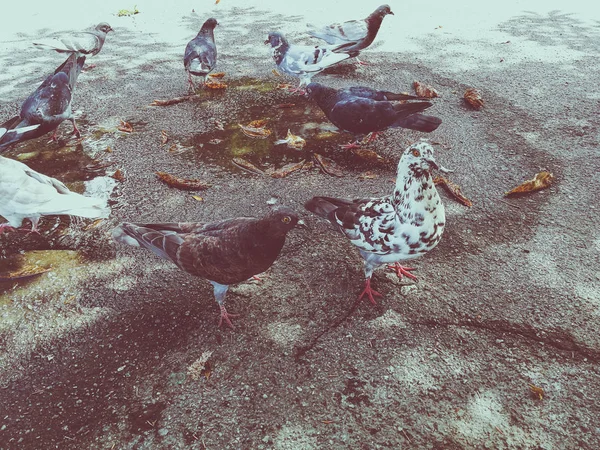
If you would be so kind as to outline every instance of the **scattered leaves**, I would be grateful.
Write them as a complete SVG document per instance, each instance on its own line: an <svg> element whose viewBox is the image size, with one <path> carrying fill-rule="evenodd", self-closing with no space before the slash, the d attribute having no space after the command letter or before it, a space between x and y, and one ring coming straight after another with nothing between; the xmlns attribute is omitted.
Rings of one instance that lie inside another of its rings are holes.
<svg viewBox="0 0 600 450"><path fill-rule="evenodd" d="M368 171L363 173L357 177L361 180L374 179L378 177L375 173L371 171Z"/></svg>
<svg viewBox="0 0 600 450"><path fill-rule="evenodd" d="M112 153L113 151L111 147L109 145L105 150L106 153Z"/></svg>
<svg viewBox="0 0 600 450"><path fill-rule="evenodd" d="M85 166L84 165L84 170L87 172L97 173L102 171L102 170L115 164L117 163L115 162L109 162L111 161L104 162L97 160L93 160L93 162Z"/></svg>
<svg viewBox="0 0 600 450"><path fill-rule="evenodd" d="M439 93L432 87L421 83L418 81L414 81L413 86L418 97L429 98L439 97Z"/></svg>
<svg viewBox="0 0 600 450"><path fill-rule="evenodd" d="M84 229L84 231L89 231L87 230L93 229L97 227L103 222L106 220L104 219L95 219L91 224L87 225Z"/></svg>
<svg viewBox="0 0 600 450"><path fill-rule="evenodd" d="M26 265L12 272L4 273L0 273L0 281L15 280L23 279L32 277L40 275L49 272L51 269L40 268L39 266L31 265Z"/></svg>
<svg viewBox="0 0 600 450"><path fill-rule="evenodd" d="M340 177L344 176L343 172L339 169L337 165L333 160L326 158L321 155L317 153L313 153L313 157L318 167L325 173L332 176Z"/></svg>
<svg viewBox="0 0 600 450"><path fill-rule="evenodd" d="M169 138L169 137L166 131L164 130L162 130L161 133L161 141L162 145L164 145L168 142Z"/></svg>
<svg viewBox="0 0 600 450"><path fill-rule="evenodd" d="M205 351L197 360L188 367L187 373L190 378L194 380L197 380L203 376L207 378L210 377L210 370L209 359L213 353L212 351ZM208 371L208 377L206 372Z"/></svg>
<svg viewBox="0 0 600 450"><path fill-rule="evenodd" d="M173 143L169 148L168 150L170 153L179 154L190 149L190 147L185 147L178 143Z"/></svg>
<svg viewBox="0 0 600 450"><path fill-rule="evenodd" d="M207 88L216 90L225 89L227 88L227 84L219 82L213 81L209 81L205 83L205 87Z"/></svg>
<svg viewBox="0 0 600 450"><path fill-rule="evenodd" d="M216 0L215 3L215 4L219 4L221 0Z"/></svg>
<svg viewBox="0 0 600 450"><path fill-rule="evenodd" d="M213 73L209 74L209 77L219 79L223 78L226 75L225 72L216 72L218 73Z"/></svg>
<svg viewBox="0 0 600 450"><path fill-rule="evenodd" d="M291 89L294 87L291 84L287 83L280 83L282 84L278 84L277 87L279 89Z"/></svg>
<svg viewBox="0 0 600 450"><path fill-rule="evenodd" d="M352 149L351 152L360 158L369 162L385 162L385 158L384 158L373 150L360 148L358 149Z"/></svg>
<svg viewBox="0 0 600 450"><path fill-rule="evenodd" d="M261 175L265 175L265 172L254 165L248 161L242 158L236 157L237 158L233 158L232 162L238 167L255 174Z"/></svg>
<svg viewBox="0 0 600 450"><path fill-rule="evenodd" d="M119 17L137 15L135 14L139 14L139 10L137 9L137 5L135 5L133 10L122 9L118 11L117 16Z"/></svg>
<svg viewBox="0 0 600 450"><path fill-rule="evenodd" d="M287 144L288 147L298 150L302 150L306 144L306 141L302 137L292 134L289 128L287 135L285 139L275 141L275 145Z"/></svg>
<svg viewBox="0 0 600 450"><path fill-rule="evenodd" d="M292 173L302 169L304 166L305 162L304 160L298 163L291 163L286 165L280 169L271 173L270 172L271 177L276 178L284 178Z"/></svg>
<svg viewBox="0 0 600 450"><path fill-rule="evenodd" d="M545 393L543 389L539 387L532 384L529 384L529 387L532 394L533 394L539 398L539 400L543 400L544 395Z"/></svg>
<svg viewBox="0 0 600 450"><path fill-rule="evenodd" d="M272 69L273 76L274 75L278 77L281 77L281 75L276 69Z"/></svg>
<svg viewBox="0 0 600 450"><path fill-rule="evenodd" d="M200 196L196 195L192 195L192 198L196 200L197 201L201 202L204 201L204 198Z"/></svg>
<svg viewBox="0 0 600 450"><path fill-rule="evenodd" d="M550 186L554 179L554 174L544 171L535 175L533 179L525 181L525 182L510 191L506 192L504 196L508 196L541 190Z"/></svg>
<svg viewBox="0 0 600 450"><path fill-rule="evenodd" d="M222 139L214 138L210 140L209 139L208 143L213 145L217 145L224 141Z"/></svg>
<svg viewBox="0 0 600 450"><path fill-rule="evenodd" d="M122 120L121 119L121 123L118 127L118 130L124 132L129 133L133 132L133 126L129 123Z"/></svg>
<svg viewBox="0 0 600 450"><path fill-rule="evenodd" d="M465 91L463 98L472 107L477 110L481 109L484 105L484 101L481 95L480 91L474 88L470 88Z"/></svg>
<svg viewBox="0 0 600 450"><path fill-rule="evenodd" d="M210 187L210 184L207 184L197 179L186 179L177 177L164 172L158 172L157 170L156 174L160 180L164 182L170 186L178 189L187 190L204 190Z"/></svg>
<svg viewBox="0 0 600 450"><path fill-rule="evenodd" d="M114 179L120 182L123 182L125 179L125 177L121 169L118 169L110 176Z"/></svg>
<svg viewBox="0 0 600 450"><path fill-rule="evenodd" d="M188 100L194 97L196 95L187 95L187 96L172 98L174 99L164 100L160 100L156 99L149 105L152 106L167 106L183 102Z"/></svg>
<svg viewBox="0 0 600 450"><path fill-rule="evenodd" d="M450 181L444 177L438 176L433 180L435 185L439 185L439 184L443 185L446 190L459 202L464 205L468 207L472 207L472 202L462 194L461 189L458 185Z"/></svg>
<svg viewBox="0 0 600 450"><path fill-rule="evenodd" d="M246 126L238 124L242 130L245 135L252 138L264 139L271 135L271 130L265 128L267 121L265 120L256 120L251 122Z"/></svg>

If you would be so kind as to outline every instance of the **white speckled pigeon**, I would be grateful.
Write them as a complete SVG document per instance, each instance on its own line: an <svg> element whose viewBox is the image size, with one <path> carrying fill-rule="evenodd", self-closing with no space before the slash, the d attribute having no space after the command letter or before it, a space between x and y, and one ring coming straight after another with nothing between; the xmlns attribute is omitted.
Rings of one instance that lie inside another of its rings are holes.
<svg viewBox="0 0 600 450"><path fill-rule="evenodd" d="M174 223L142 224L124 223L113 230L113 238L118 242L149 249L157 255L172 262L181 269L191 274L208 279L213 285L215 298L220 308L219 326L224 322L233 328L230 318L235 316L228 313L225 307L225 298L229 285L241 282L269 268L278 256L285 242L286 235L298 222L298 216L287 207L280 207L273 210L261 219L243 217L208 223Z"/></svg>
<svg viewBox="0 0 600 450"><path fill-rule="evenodd" d="M370 283L373 271L381 265L394 263L390 268L394 269L400 278L404 275L416 280L415 276L409 272L414 269L402 266L399 262L422 256L436 246L440 241L445 225L445 210L431 177L430 171L437 166L433 154L433 147L424 141L408 146L399 161L396 187L391 195L379 198L349 200L325 197L315 197L305 204L305 208L329 220L340 231L358 248L364 260L365 286L359 298L366 296L375 305L374 296L382 295L371 288Z"/></svg>
<svg viewBox="0 0 600 450"><path fill-rule="evenodd" d="M307 85L306 92L309 97L316 101L330 121L339 128L360 135L377 132L392 127L400 127L425 132L435 131L442 121L438 117L424 115L419 113L432 106L432 103L425 101L399 103L395 101L404 100L420 100L414 96L383 91L379 91L366 87L350 87L337 90L314 82ZM342 147L348 148L357 147L356 142Z"/></svg>
<svg viewBox="0 0 600 450"><path fill-rule="evenodd" d="M343 52L348 52L352 56L357 56L361 50L369 46L375 38L385 16L389 14L394 15L388 4L379 7L365 19L361 20L353 20L341 23L337 23L320 28L308 25L310 27L309 34L320 39L324 40L331 45L343 45ZM358 64L367 64L360 61L356 57Z"/></svg>
<svg viewBox="0 0 600 450"><path fill-rule="evenodd" d="M0 215L9 221L0 225L0 233L6 229L20 227L24 219L29 219L32 224L32 231L36 232L38 223L41 216L56 215L70 215L87 218L107 218L110 212L105 200L88 197L72 192L60 181L37 172L20 162L0 156Z"/></svg>
<svg viewBox="0 0 600 450"><path fill-rule="evenodd" d="M321 46L303 46L290 44L282 33L278 32L271 32L264 44L270 44L272 48L272 56L278 68L283 72L296 77L300 78L300 84L298 90L309 83L312 77L325 69L350 57L350 55L343 53L335 53L336 48L332 48Z"/></svg>
<svg viewBox="0 0 600 450"><path fill-rule="evenodd" d="M32 44L39 48L54 50L61 53L76 53L93 56L101 51L107 35L109 31L114 31L108 23L102 22L97 25L94 30L75 33L57 38L41 40Z"/></svg>
<svg viewBox="0 0 600 450"><path fill-rule="evenodd" d="M217 51L214 36L214 29L218 24L217 20L213 18L209 18L202 26L197 36L188 43L185 50L184 59L184 65L188 75L189 87L191 91L195 90L191 75L202 76L204 85L205 85L208 74L215 68L217 60Z"/></svg>
<svg viewBox="0 0 600 450"><path fill-rule="evenodd" d="M51 140L56 140L56 133L59 125L65 120L70 120L73 125L73 134L79 137L80 133L72 116L71 103L75 84L86 58L75 53L70 55L64 63L56 69L53 75L48 76L40 86L24 102L21 109L20 116L14 117L0 126L6 128L7 132L0 139L0 152L15 143L39 137L50 131L55 130Z"/></svg>

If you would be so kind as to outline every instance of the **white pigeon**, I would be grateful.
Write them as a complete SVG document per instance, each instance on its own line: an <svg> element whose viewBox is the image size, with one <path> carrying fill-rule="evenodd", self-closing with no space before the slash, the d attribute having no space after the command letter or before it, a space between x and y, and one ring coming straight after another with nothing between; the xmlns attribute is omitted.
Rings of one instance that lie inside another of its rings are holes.
<svg viewBox="0 0 600 450"><path fill-rule="evenodd" d="M4 217L9 223L0 224L0 233L5 230L20 227L24 219L29 219L32 224L32 231L36 233L38 223L41 216L56 215L70 215L88 218L105 218L109 216L110 212L105 200L88 197L72 192L60 181L37 172L20 162L0 156L0 216Z"/></svg>
<svg viewBox="0 0 600 450"><path fill-rule="evenodd" d="M94 30L75 33L51 39L43 39L33 43L36 47L41 48L54 50L60 53L76 53L93 56L101 51L107 35L109 31L114 31L108 23L102 22L97 25Z"/></svg>
<svg viewBox="0 0 600 450"><path fill-rule="evenodd" d="M420 257L435 247L440 241L445 225L445 212L443 204L434 185L430 171L438 168L433 155L433 148L428 142L419 142L408 147L404 152L399 162L395 189L391 195L379 198L349 200L325 197L314 197L305 204L305 208L318 215L327 219L357 247L364 260L365 287L358 299L362 299L366 294L370 301L375 304L374 296L382 296L371 288L370 283L374 269L384 264L394 264L390 266L400 278L404 275L412 279L417 279L410 271L415 269L403 266L398 262Z"/></svg>
<svg viewBox="0 0 600 450"><path fill-rule="evenodd" d="M296 77L300 78L300 84L298 90L310 83L312 76L335 64L349 58L350 54L334 52L339 51L339 47L332 48L323 46L303 46L290 44L282 33L278 32L270 32L265 43L271 45L273 58L278 68L283 72Z"/></svg>

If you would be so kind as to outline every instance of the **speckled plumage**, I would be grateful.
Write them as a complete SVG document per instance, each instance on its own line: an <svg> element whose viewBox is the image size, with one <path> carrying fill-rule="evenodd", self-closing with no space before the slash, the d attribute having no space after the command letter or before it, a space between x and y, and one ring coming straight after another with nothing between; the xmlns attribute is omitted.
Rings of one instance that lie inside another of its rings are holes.
<svg viewBox="0 0 600 450"><path fill-rule="evenodd" d="M322 46L303 46L290 44L282 33L276 32L270 32L265 43L271 45L273 58L279 70L290 75L300 78L300 86L304 86L308 84L313 76L327 68L344 60L351 56L344 53L334 53L338 49Z"/></svg>
<svg viewBox="0 0 600 450"><path fill-rule="evenodd" d="M113 230L113 238L118 242L147 248L159 256L172 262L188 273L208 279L213 284L215 297L221 309L221 320L232 326L224 305L226 292L229 285L243 281L268 269L278 256L285 242L286 235L298 222L298 216L289 208L278 207L261 219L251 218L236 218L208 223L174 223L142 224L124 223Z"/></svg>
<svg viewBox="0 0 600 450"><path fill-rule="evenodd" d="M391 195L379 198L350 200L324 197L315 197L306 203L305 207L316 214L326 218L340 230L359 250L364 260L364 269L366 280L365 290L361 296L366 293L373 302L370 280L374 269L384 264L391 264L420 257L435 247L440 241L445 225L445 213L443 204L432 181L430 170L437 167L433 154L433 147L425 142L419 142L407 148L400 159L395 189ZM413 277L407 270L398 265L397 273Z"/></svg>

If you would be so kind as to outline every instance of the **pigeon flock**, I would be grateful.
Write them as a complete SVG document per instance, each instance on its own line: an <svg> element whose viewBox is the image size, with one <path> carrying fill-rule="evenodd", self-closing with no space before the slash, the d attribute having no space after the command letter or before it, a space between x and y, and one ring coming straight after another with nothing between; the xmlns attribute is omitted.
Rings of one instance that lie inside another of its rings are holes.
<svg viewBox="0 0 600 450"><path fill-rule="evenodd" d="M371 288L371 277L376 268L386 264L400 277L417 278L401 262L422 256L439 244L445 225L444 207L432 179L432 170L437 169L433 147L424 140L409 146L403 153L398 164L395 188L390 195L378 198L346 199L315 196L304 204L306 209L326 219L358 248L364 262L365 286L358 299L365 297L374 304L379 293ZM392 127L400 127L429 133L441 124L440 118L421 114L433 104L419 97L358 86L336 89L311 81L312 77L333 65L356 56L373 42L385 16L393 13L388 5L382 5L365 19L335 24L322 28L310 27L310 35L325 41L327 45L304 46L290 43L280 31L270 32L264 44L271 46L273 60L280 71L300 79L297 89L317 104L334 125L361 138ZM112 237L117 242L147 249L189 273L207 279L214 287L214 295L220 309L219 327L224 323L233 328L231 320L235 315L227 312L225 298L229 285L242 282L268 269L278 257L289 231L302 224L296 212L286 207L277 207L261 218L241 217L206 223L123 223L112 230ZM19 115L0 125L0 152L25 140L36 138L53 131L52 139L56 139L57 128L65 119L72 122L74 135L80 136L71 109L75 85L87 57L96 55L102 48L108 33L114 30L106 23L99 23L94 30L56 39L36 42L35 46L68 55L66 60L24 101ZM0 156L0 215L9 222L0 224L0 233L14 232L26 218L32 222L31 232L36 232L40 216L69 215L93 219L108 217L110 212L106 201L73 193L61 182L30 169L25 164ZM210 17L186 47L183 60L190 91L196 90L192 76L202 77L204 84L218 62L214 33L218 21ZM358 144L353 143L344 147L351 148Z"/></svg>

